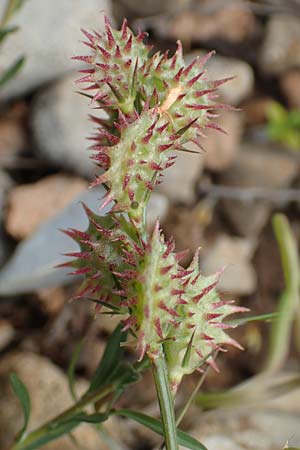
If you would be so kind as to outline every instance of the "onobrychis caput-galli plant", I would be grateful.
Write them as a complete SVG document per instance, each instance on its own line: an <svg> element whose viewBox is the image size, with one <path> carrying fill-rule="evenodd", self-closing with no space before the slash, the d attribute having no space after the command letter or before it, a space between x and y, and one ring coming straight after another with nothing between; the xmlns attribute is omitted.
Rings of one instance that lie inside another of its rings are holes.
<svg viewBox="0 0 300 450"><path fill-rule="evenodd" d="M74 58L88 64L82 71L84 75L78 81L83 87L83 93L91 99L91 106L106 113L99 118L95 112L91 117L96 125L92 148L94 161L103 171L91 185L103 184L107 192L100 207L112 204L110 212L103 217L85 208L89 221L89 228L84 232L71 229L65 232L80 245L80 251L69 254L73 259L63 265L74 267L73 274L83 274L85 278L78 295L91 298L104 307L128 316L124 321L124 329L130 329L135 337L140 360L146 355L154 362L159 358L165 358L171 390L175 394L183 376L201 368L206 363L216 367L212 354L228 344L241 348L237 342L226 334L226 330L232 326L224 321L228 315L247 310L220 299L216 288L221 273L206 277L199 271L198 250L189 267L185 269L180 264L181 254L175 253L174 239L166 240L160 229L158 220L151 234L146 228L146 212L148 201L155 186L162 181L163 172L174 164L177 151L187 151L185 144L191 141L202 147L200 141L208 127L222 132L216 121L218 110L230 107L216 102L218 87L229 79L209 81L206 76L204 65L212 54L193 60L189 65L185 65L180 42L174 55L169 57L168 52L149 55L151 48L143 43L145 33L138 33L136 37L124 21L121 30L114 30L106 17L104 34L83 31L88 54Z"/></svg>

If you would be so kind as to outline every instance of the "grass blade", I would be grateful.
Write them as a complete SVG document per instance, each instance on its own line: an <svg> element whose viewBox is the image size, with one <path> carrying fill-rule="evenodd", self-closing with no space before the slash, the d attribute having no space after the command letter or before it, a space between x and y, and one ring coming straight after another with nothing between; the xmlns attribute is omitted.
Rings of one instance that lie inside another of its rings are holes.
<svg viewBox="0 0 300 450"><path fill-rule="evenodd" d="M278 312L278 317L274 322L271 329L270 347L264 371L268 371L275 372L281 368L288 354L293 321L297 312L299 317L299 312L300 301L299 297L300 277L300 268L298 248L289 223L286 217L281 214L276 214L273 219L273 226L275 234L279 247L284 275L285 281L285 289L279 301Z"/></svg>
<svg viewBox="0 0 300 450"><path fill-rule="evenodd" d="M99 386L109 383L113 377L114 373L118 370L122 357L123 351L120 344L126 340L126 333L122 331L123 325L119 324L114 331L108 340L104 353L99 365L96 370L91 382L88 392L98 389Z"/></svg>
<svg viewBox="0 0 300 450"><path fill-rule="evenodd" d="M29 395L26 387L23 383L15 373L14 373L10 375L10 381L14 392L18 398L20 402L22 408L24 419L24 424L22 428L18 434L16 440L18 441L21 439L25 432L27 428L30 416L30 407L31 409Z"/></svg>
<svg viewBox="0 0 300 450"><path fill-rule="evenodd" d="M19 58L6 69L0 76L0 87L1 87L5 84L12 78L16 75L23 65L25 61L25 59L23 56Z"/></svg>
<svg viewBox="0 0 300 450"><path fill-rule="evenodd" d="M77 401L77 397L74 386L74 378L76 365L83 346L85 340L84 336L77 344L73 353L71 359L68 369L67 374L69 389L71 395L74 401Z"/></svg>
<svg viewBox="0 0 300 450"><path fill-rule="evenodd" d="M163 427L161 421L142 413L126 409L121 409L123 410L118 410L113 412L113 414L120 415L131 419L146 427L159 435L164 436ZM207 450L205 446L204 446L197 440L188 434L180 430L177 430L178 440L180 445L192 450Z"/></svg>

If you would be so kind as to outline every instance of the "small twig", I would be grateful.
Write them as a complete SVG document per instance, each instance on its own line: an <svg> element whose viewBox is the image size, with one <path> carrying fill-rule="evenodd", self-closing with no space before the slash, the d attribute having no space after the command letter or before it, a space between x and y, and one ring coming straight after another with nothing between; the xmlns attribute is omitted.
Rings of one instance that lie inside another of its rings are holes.
<svg viewBox="0 0 300 450"><path fill-rule="evenodd" d="M262 187L240 187L220 185L200 185L198 192L200 195L204 194L211 198L219 200L223 198L226 199L239 200L245 202L253 202L257 200L264 200L269 201L277 205L284 205L293 202L300 202L300 189L274 189Z"/></svg>

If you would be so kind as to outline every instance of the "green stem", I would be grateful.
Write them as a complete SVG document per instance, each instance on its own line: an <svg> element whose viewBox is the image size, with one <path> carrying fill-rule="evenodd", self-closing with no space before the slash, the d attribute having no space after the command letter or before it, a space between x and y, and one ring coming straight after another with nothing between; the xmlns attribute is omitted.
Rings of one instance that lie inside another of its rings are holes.
<svg viewBox="0 0 300 450"><path fill-rule="evenodd" d="M101 388L93 392L85 394L77 403L49 421L40 427L30 433L22 440L14 445L10 450L21 450L44 436L46 436L50 428L57 424L61 421L64 421L73 417L78 413L82 411L86 406L92 402L94 403L106 397L106 396L114 391L115 387L114 385L110 385L103 388Z"/></svg>
<svg viewBox="0 0 300 450"><path fill-rule="evenodd" d="M160 357L152 361L152 369L159 403L161 415L162 422L164 431L164 436L167 450L179 450L178 444L177 431L176 427L174 409L174 405L170 390L166 362L164 356L160 356Z"/></svg>
<svg viewBox="0 0 300 450"><path fill-rule="evenodd" d="M279 247L282 265L285 281L285 289L280 298L278 309L278 316L276 320L272 325L270 340L270 346L264 372L276 372L283 366L288 354L290 346L290 340L292 332L292 324L297 317L296 324L299 324L299 308L300 300L299 296L300 278L300 264L297 244L288 219L282 214L276 214L273 219L273 226L275 234ZM296 342L296 346L300 348L300 342ZM300 338L300 333L298 332L297 338Z"/></svg>

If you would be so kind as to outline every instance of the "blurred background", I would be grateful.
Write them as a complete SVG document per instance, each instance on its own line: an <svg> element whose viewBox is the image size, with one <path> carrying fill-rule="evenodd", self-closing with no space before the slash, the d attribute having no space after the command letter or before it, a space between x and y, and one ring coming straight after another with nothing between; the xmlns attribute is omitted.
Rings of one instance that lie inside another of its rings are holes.
<svg viewBox="0 0 300 450"><path fill-rule="evenodd" d="M290 292L286 281L292 278L299 294L300 173L300 0L242 0L0 0L0 270L0 449L6 449L23 419L8 383L8 373L15 371L29 388L33 403L32 428L50 418L70 403L66 378L66 372L76 344L82 336L87 336L77 364L78 388L82 388L96 368L107 338L117 321L108 315L94 319L91 305L82 301L68 302L76 290L76 281L53 267L63 260L62 253L76 250L72 241L57 230L69 227L85 229L86 221L79 202L83 200L96 211L103 191L87 189L97 170L89 160L87 137L94 127L88 120L89 107L87 99L77 94L76 78L79 65L70 57L84 53L80 28L103 31L103 11L117 27L126 16L130 27L147 31L155 50L175 50L177 39L182 40L186 62L213 49L218 53L207 64L209 79L237 76L220 88L220 99L236 107L237 111L223 111L218 121L228 134L210 131L202 143L205 149L200 155L179 154L177 164L165 173L164 182L152 196L148 218L150 226L160 216L166 236L174 235L178 250L191 249L186 265L196 247L201 246L201 267L206 274L227 266L219 287L224 296L250 308L253 316L275 312L283 304L284 329L277 343L275 323L251 322L232 333L246 347L244 352L233 349L219 359L220 375L209 371L204 391L213 392L228 389L254 377L263 371L267 361L279 359L273 366L271 385L283 371L299 374L299 312L295 306L284 304L282 293ZM203 415L196 406L186 423L210 450L269 450L282 449L288 439L299 445L300 387L292 391L284 384L286 394L278 401L273 398L278 392L268 385L257 398L251 413ZM109 428L112 444L86 425L76 431L78 444L64 438L45 447L51 450L70 449L151 449L156 443L156 436L114 417ZM122 402L152 412L157 406L148 374L146 384L137 385L132 401L132 391ZM280 239L287 235L291 240L294 273L284 279ZM275 213L284 213L287 218L285 231L280 229L276 239L272 222ZM292 333L292 318L298 319L298 341ZM189 392L195 382L193 377L186 380L184 389Z"/></svg>

